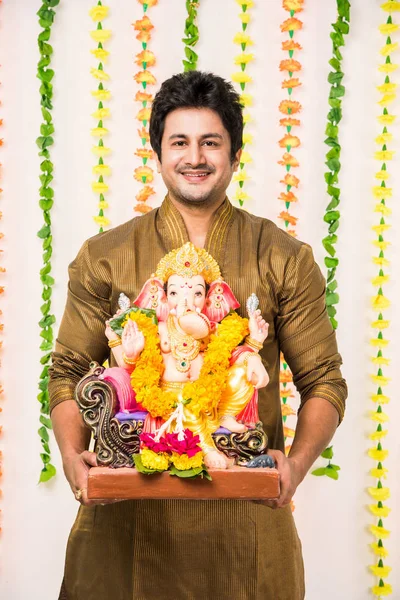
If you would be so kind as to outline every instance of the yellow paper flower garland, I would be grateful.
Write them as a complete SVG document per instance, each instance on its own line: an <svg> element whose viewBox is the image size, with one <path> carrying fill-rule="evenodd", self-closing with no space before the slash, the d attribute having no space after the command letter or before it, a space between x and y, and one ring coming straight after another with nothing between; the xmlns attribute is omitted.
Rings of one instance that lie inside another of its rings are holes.
<svg viewBox="0 0 400 600"><path fill-rule="evenodd" d="M377 481L376 485L369 487L368 492L374 502L368 507L376 519L368 528L376 540L370 545L377 561L369 567L379 582L371 588L373 595L379 598L392 594L392 586L384 581L388 576L391 568L383 563L388 553L382 541L390 535L390 531L384 527L383 521L388 515L391 509L384 504L390 495L389 487L384 485L387 470L383 465L389 451L383 448L383 440L389 430L383 426L390 419L382 407L390 400L384 392L384 388L390 379L384 375L384 367L388 366L390 361L384 355L384 350L390 341L385 337L391 322L384 318L383 312L390 306L390 300L384 295L383 287L390 277L385 272L389 262L385 255L389 242L385 240L385 235L391 226L387 221L391 211L386 202L392 197L392 188L386 185L389 175L386 163L393 158L393 151L388 150L388 144L394 136L387 130L395 119L395 115L390 114L387 107L395 100L397 84L390 82L390 74L397 69L398 65L391 63L390 54L399 47L397 43L392 43L390 35L399 29L399 25L393 23L390 13L386 22L378 28L387 40L380 52L385 57L385 62L379 66L379 71L384 74L384 83L376 87L382 96L378 103L382 109L382 114L378 116L378 121L382 126L382 130L375 140L379 147L375 154L375 159L379 162L380 168L374 177L381 183L372 187L373 195L377 202L373 210L379 215L379 223L372 227L377 237L373 242L378 255L372 258L378 269L378 275L372 279L375 294L372 299L372 306L377 315L371 324L376 336L370 340L377 353L371 360L377 369L371 375L373 383L377 385L377 391L371 396L375 409L369 413L375 429L369 436L373 443L367 454L375 462L369 473ZM400 10L400 3L392 0L381 5L382 10L389 13Z"/></svg>
<svg viewBox="0 0 400 600"><path fill-rule="evenodd" d="M97 126L91 130L91 135L98 139L98 144L92 147L93 152L98 158L98 163L93 168L94 175L99 177L92 184L92 188L93 192L99 195L98 215L92 217L99 227L99 232L103 232L104 228L108 226L110 222L108 218L104 215L104 211L108 208L108 204L106 200L106 195L109 190L109 186L105 183L104 178L110 175L110 167L104 163L104 157L110 153L110 149L104 145L104 138L109 132L107 128L103 125L104 120L110 117L110 109L103 104L110 99L110 91L104 87L104 82L109 81L109 76L104 70L103 63L107 60L109 53L104 47L105 42L110 38L111 34L110 30L103 29L102 24L103 19L107 17L109 11L109 7L103 6L101 0L99 0L97 5L90 10L89 14L93 21L97 22L97 29L90 32L91 37L97 44L97 48L90 51L99 62L97 67L92 67L90 71L95 80L99 82L97 90L92 91L92 94L98 102L97 109L92 115L96 120Z"/></svg>
<svg viewBox="0 0 400 600"><path fill-rule="evenodd" d="M294 33L302 28L303 23L294 16L303 10L304 0L283 0L282 4L284 9L289 12L289 16L281 25L281 33L288 33L288 38L282 42L282 50L288 53L288 58L283 59L280 63L280 71L288 73L288 78L284 79L281 85L282 89L287 90L287 98L280 103L279 110L284 116L280 120L280 124L284 129L284 135L279 141L279 146L286 150L279 164L285 167L285 174L280 182L285 186L285 190L280 193L279 200L285 202L285 210L280 212L278 218L282 220L286 231L291 235L296 237L295 227L298 219L289 212L292 203L299 199L291 189L298 188L300 181L295 175L291 173L291 169L299 166L297 159L291 154L291 150L300 146L300 138L292 133L293 127L298 127L301 123L297 116L292 116L298 114L302 108L299 102L293 100L292 95L294 89L302 84L296 75L301 69L301 63L293 58L294 53L302 49L301 45L294 40ZM280 389L282 414L283 420L285 442L294 438L295 430L286 426L287 417L296 414L294 409L289 405L289 399L295 397L295 391L292 381L292 375L282 353L281 355ZM289 453L290 443L286 447L286 452Z"/></svg>
<svg viewBox="0 0 400 600"><path fill-rule="evenodd" d="M254 60L254 55L246 51L248 46L253 45L253 39L245 32L250 21L251 17L249 10L254 4L253 0L235 0L241 6L242 12L238 15L241 21L242 31L234 36L233 42L241 46L241 53L235 57L235 65L239 65L241 70L232 74L232 80L240 85L241 91L241 103L246 108L252 104L253 97L246 90L246 85L252 82L252 78L246 71L247 65ZM246 150L246 146L252 143L252 135L245 131L243 135L242 151L238 173L237 171L232 180L238 184L233 200L238 202L241 207L250 197L244 189L244 185L250 178L245 169L246 165L252 161L250 153ZM251 118L248 112L244 112L244 118L245 130L247 129L247 125Z"/></svg>
<svg viewBox="0 0 400 600"><path fill-rule="evenodd" d="M142 51L136 55L136 63L142 70L136 73L134 77L140 89L136 92L135 101L140 103L141 107L136 115L136 119L141 123L141 128L137 131L141 140L141 147L137 149L135 153L141 160L142 165L134 169L134 177L142 186L136 196L137 203L134 208L135 211L144 214L153 209L147 203L149 197L156 193L151 184L154 178L154 170L147 164L149 159L153 159L153 152L150 146L148 126L151 113L151 106L153 99L153 95L148 92L148 86L157 84L154 76L150 71L148 67L153 67L156 61L154 53L148 49L148 43L151 38L151 31L154 27L151 22L147 14L148 8L156 5L159 0L137 0L143 7L143 18L136 21L133 25L134 29L138 32L136 38L141 44Z"/></svg>

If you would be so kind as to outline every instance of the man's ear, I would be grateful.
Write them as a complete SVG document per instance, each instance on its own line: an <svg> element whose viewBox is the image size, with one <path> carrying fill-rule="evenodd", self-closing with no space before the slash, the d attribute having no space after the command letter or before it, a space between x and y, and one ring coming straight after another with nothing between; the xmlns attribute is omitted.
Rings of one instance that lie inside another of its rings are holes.
<svg viewBox="0 0 400 600"><path fill-rule="evenodd" d="M242 153L242 149L240 148L235 155L235 158L233 162L233 170L236 171L237 171L240 163L240 158Z"/></svg>
<svg viewBox="0 0 400 600"><path fill-rule="evenodd" d="M155 156L157 171L159 173L161 173L161 161L159 159L157 154L155 152Z"/></svg>

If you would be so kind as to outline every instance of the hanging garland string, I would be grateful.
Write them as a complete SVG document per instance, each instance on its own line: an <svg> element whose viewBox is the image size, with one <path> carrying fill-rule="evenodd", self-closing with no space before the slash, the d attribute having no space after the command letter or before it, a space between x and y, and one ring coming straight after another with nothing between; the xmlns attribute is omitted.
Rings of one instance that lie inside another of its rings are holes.
<svg viewBox="0 0 400 600"><path fill-rule="evenodd" d="M0 480L2 477L2 451L0 451ZM6 271L4 267L0 265L0 272L2 275ZM0 323L0 332L2 332L4 327L4 323ZM4 293L4 286L0 286L0 294ZM0 397L3 393L3 388L0 383ZM0 186L1 184L1 171L2 165L0 162ZM0 146L4 145L3 144L3 138L0 137ZM0 232L0 239L4 238L4 233ZM0 127L1 127L4 119L0 118ZM2 427L0 424L0 436L2 432ZM0 197L1 199L2 190L0 187ZM0 350L2 346L2 341L0 341ZM2 217L2 212L0 212L0 220ZM2 315L2 311L0 309L0 316ZM2 492L0 488L0 497ZM0 406L0 413L2 410ZM0 4L1 2L3 0L0 0ZM0 529L1 531L1 526Z"/></svg>
<svg viewBox="0 0 400 600"><path fill-rule="evenodd" d="M103 6L101 0L99 0L97 5L90 10L89 14L93 21L97 23L96 30L89 32L92 38L97 44L97 48L90 51L98 61L97 67L91 67L90 72L94 79L99 82L96 90L92 91L92 95L98 101L97 108L93 115L97 122L97 126L91 130L91 134L99 140L97 145L93 146L92 151L98 158L98 163L93 168L93 174L99 177L92 184L92 189L95 194L99 195L98 214L92 218L99 227L99 232L103 232L110 223L109 219L105 216L104 212L109 206L105 196L109 190L109 186L104 182L104 178L110 175L111 171L109 166L104 163L104 157L110 153L110 149L104 145L104 137L109 133L108 129L104 127L103 121L110 117L110 108L103 106L110 98L110 91L104 88L104 82L109 81L109 76L104 70L103 64L107 59L110 53L103 47L111 36L111 31L102 28L102 20L108 15L109 7Z"/></svg>
<svg viewBox="0 0 400 600"><path fill-rule="evenodd" d="M295 54L302 50L302 46L294 39L296 31L302 30L303 23L295 15L303 11L304 0L283 0L282 4L284 9L289 12L289 17L285 19L280 28L282 33L288 33L288 38L282 42L282 50L289 55L280 62L280 71L287 74L280 87L287 91L287 98L280 103L279 110L284 116L280 120L280 124L284 129L284 135L279 141L279 146L286 150L279 164L285 168L285 174L281 182L285 187L278 198L285 203L285 210L280 213L278 218L282 220L284 228L293 237L297 236L295 229L298 218L290 213L291 203L299 201L292 189L298 189L300 181L290 170L299 166L299 162L291 153L292 149L300 146L300 138L292 133L292 129L301 126L299 118L293 116L301 111L301 104L293 99L293 90L299 87L301 83L298 76L293 76L301 71L301 63L294 58ZM295 430L287 426L287 417L297 414L290 404L290 398L296 397L290 369L281 353L280 388L281 403L286 453L290 451L291 445L290 441L294 438Z"/></svg>
<svg viewBox="0 0 400 600"><path fill-rule="evenodd" d="M40 56L38 64L37 76L41 82L40 92L43 121L40 128L40 135L36 141L39 148L39 156L44 159L40 165L41 173L40 177L41 185L39 192L40 196L39 205L43 212L44 223L37 235L42 240L43 256L43 267L40 271L40 277L43 288L42 293L43 303L41 307L42 318L39 323L42 341L40 347L43 354L40 360L43 369L40 376L38 400L41 404L40 427L38 431L44 451L40 454L43 464L39 482L45 482L55 475L56 470L51 461L48 430L52 428L49 416L48 370L53 346L53 326L55 318L51 311L51 299L54 280L51 274L52 241L51 222L51 209L53 205L54 191L51 185L54 167L50 157L49 148L55 143L52 135L54 131L51 112L52 106L53 87L51 82L54 76L54 71L50 67L53 49L49 42L51 33L51 29L56 13L53 9L59 4L60 0L44 0L41 7L37 13L39 17L39 24L42 29L38 37L38 45Z"/></svg>
<svg viewBox="0 0 400 600"><path fill-rule="evenodd" d="M186 58L183 61L184 72L196 70L197 68L198 55L193 49L199 39L199 31L197 25L197 10L200 4L194 0L187 0L186 5L187 17L185 23L185 29L184 33L185 37L181 39L185 46L185 54Z"/></svg>
<svg viewBox="0 0 400 600"><path fill-rule="evenodd" d="M378 202L373 209L378 216L378 223L372 227L376 237L373 243L378 256L372 256L378 272L372 280L374 291L372 307L377 316L370 325L376 334L370 341L377 354L371 358L376 370L370 377L377 388L376 392L372 396L374 410L369 413L375 430L368 435L374 444L368 451L368 455L375 462L369 473L377 483L367 490L374 503L368 506L375 519L369 528L376 541L370 545L375 557L375 563L369 566L378 583L371 590L374 596L381 598L392 594L392 586L385 581L392 568L383 563L388 554L383 541L390 535L390 531L384 527L384 519L389 516L390 508L384 505L390 494L390 487L383 485L387 472L384 462L388 455L388 450L384 449L384 440L389 430L383 428L390 418L383 410L383 406L388 403L389 399L384 390L390 379L384 375L384 369L391 361L383 355L389 341L385 332L390 326L390 321L384 318L384 311L390 307L390 300L384 295L383 288L390 278L386 273L389 262L385 253L390 242L385 240L386 233L391 226L388 222L391 212L387 204L393 196L393 188L385 186L389 176L387 165L395 153L387 148L393 137L388 129L396 117L389 113L388 107L396 98L397 84L390 81L390 74L399 67L391 62L391 55L398 47L398 43L392 43L391 35L399 29L399 25L393 23L391 13L400 10L400 2L391 0L380 5L384 12L389 13L386 22L378 28L385 37L385 43L380 52L385 58L385 62L379 66L379 71L383 73L384 81L377 88L382 97L378 102L383 112L377 117L382 129L376 140L379 149L375 152L375 158L378 162L379 169L375 176L379 183L372 188L374 198Z"/></svg>
<svg viewBox="0 0 400 600"><path fill-rule="evenodd" d="M143 6L143 17L133 24L134 29L139 33L135 37L141 44L142 51L137 54L135 62L142 69L135 74L134 78L139 87L134 100L139 103L141 107L135 118L141 123L141 128L137 131L141 140L141 147L136 150L135 155L139 157L142 164L134 170L134 177L142 186L136 196L137 203L134 208L136 212L144 214L152 210L152 207L147 204L149 197L155 194L155 190L150 185L154 179L154 170L147 164L149 160L153 158L153 152L150 146L149 132L148 128L151 112L151 105L154 99L153 95L148 92L148 86L156 84L156 79L149 69L149 67L155 66L156 60L154 53L148 49L148 44L151 38L151 31L154 27L147 14L148 8L156 5L159 0L137 0Z"/></svg>
<svg viewBox="0 0 400 600"><path fill-rule="evenodd" d="M339 124L342 118L342 99L345 94L345 88L342 84L344 74L341 67L342 55L339 48L345 45L345 35L349 34L350 11L350 0L337 0L337 20L332 25L333 31L329 34L332 41L332 57L329 62L332 69L328 76L328 81L331 85L328 102L330 107L327 117L326 135L325 144L330 148L326 155L326 164L328 168L324 175L327 186L327 193L330 198L324 217L324 221L328 226L328 234L323 238L322 243L328 255L324 259L324 263L327 268L326 302L328 315L334 330L338 324L335 318L337 312L335 305L340 301L337 291L336 270L340 261L336 256L337 231L340 224L340 212L338 208L340 201L339 172L341 168L340 158L341 154L341 148L339 140ZM320 455L329 461L325 467L316 468L311 474L318 476L327 476L335 480L338 480L340 467L332 462L334 454L332 445L330 446Z"/></svg>
<svg viewBox="0 0 400 600"><path fill-rule="evenodd" d="M235 57L235 65L240 66L240 71L233 73L232 80L240 85L241 92L241 104L246 108L252 105L253 96L247 92L247 85L251 83L252 79L246 70L248 64L254 60L254 55L246 51L247 47L253 45L253 40L246 32L251 16L249 9L254 6L253 0L235 0L241 7L241 12L239 16L242 31L235 35L233 42L241 47L241 53ZM242 144L242 152L238 171L234 176L233 181L237 183L236 191L233 200L238 202L241 207L251 198L244 189L245 182L249 180L250 178L245 169L246 165L252 161L250 153L246 150L246 146L252 143L253 139L252 135L246 131L248 123L252 120L249 113L245 112L243 116L244 124L244 130Z"/></svg>

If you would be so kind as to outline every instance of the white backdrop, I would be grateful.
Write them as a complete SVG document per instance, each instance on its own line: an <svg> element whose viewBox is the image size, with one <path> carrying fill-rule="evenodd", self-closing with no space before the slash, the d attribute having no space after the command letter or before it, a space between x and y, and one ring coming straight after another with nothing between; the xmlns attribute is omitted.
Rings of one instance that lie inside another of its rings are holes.
<svg viewBox="0 0 400 600"><path fill-rule="evenodd" d="M41 369L39 345L41 243L35 236L43 221L38 207L39 163L35 141L40 127L39 81L36 77L39 0L5 0L0 8L0 118L5 119L0 134L6 142L0 150L3 221L0 228L7 236L3 239L6 292L0 299L5 327L0 377L6 390L1 418L3 432L0 443L4 456L2 487L2 534L0 538L0 595L3 600L56 600L62 576L65 545L77 506L62 473L56 443L51 443L59 476L47 485L37 485L41 463L39 455L37 384ZM369 502L365 489L374 482L367 474L373 462L367 457L371 427L367 411L373 407L368 395L374 391L368 375L371 371L369 339L371 276L377 273L371 264L373 234L369 226L377 222L371 190L377 165L374 158L378 93L374 85L384 82L377 70L379 49L385 40L376 28L383 20L378 0L352 0L351 29L343 52L346 92L340 134L342 145L342 215L338 247L339 321L338 338L349 388L347 415L334 440L335 460L342 468L339 481L308 476L295 497L295 516L303 544L309 600L366 600L374 580L366 567L375 560L367 545L373 541L366 527L373 521L366 507ZM85 239L98 231L91 215L97 214L97 199L92 192L91 114L97 106L89 91L96 86L88 71L95 63L89 50L95 46L88 33L94 26L87 12L96 3L92 0L61 1L52 32L54 80L54 117L56 145L50 148L54 165L55 204L52 211L54 244L53 271L56 280L53 307L59 323L65 302L68 265ZM296 37L304 47L301 54L303 86L294 93L303 105L301 136L302 147L295 151L302 167L295 173L300 176L299 203L292 210L298 217L298 237L312 245L318 262L323 265L323 249L320 242L326 230L322 219L328 199L323 178L328 85L328 61L331 56L330 25L336 14L336 0L306 0L306 9L301 15L305 28ZM282 58L280 24L287 16L279 0L255 0L254 18L248 30L254 39L255 62L247 67L255 82L247 89L256 95L248 131L254 133L254 145L250 148L254 161L247 169L253 180L246 188L253 198L246 209L275 221L283 206L279 199L283 169L277 162L283 153L276 142L282 137L277 106L284 97L278 65ZM136 114L139 105L132 100L136 92L134 56L140 49L130 24L142 15L138 2L109 0L110 16L103 24L115 33L108 46L112 118L107 124L112 132L106 143L114 150L108 161L112 168L109 216L113 226L131 218L137 187L132 175L139 161L133 154L138 145ZM400 258L400 206L394 193L389 255L393 259L392 282L385 286L385 294L395 302L385 316L392 318L391 343L387 352L393 363L384 373L392 376L389 433L384 445L391 450L388 460L392 513L384 522L393 533L384 545L391 551L386 563L395 568L388 580L393 586L393 598L400 600L400 480L396 475L400 458L398 427L400 413L395 375L400 369L400 311L396 309L400 288L398 262ZM234 72L233 59L239 48L232 43L233 35L240 30L239 7L234 0L200 0L199 21L198 67L228 77ZM181 69L185 0L161 0L149 13L155 26L150 46L159 61L152 70L159 82ZM399 158L390 165L394 190L400 190ZM399 122L392 127L395 137L394 149L400 150ZM158 182L156 203L160 204L165 188ZM391 111L400 114L400 98ZM392 79L400 83L399 72Z"/></svg>

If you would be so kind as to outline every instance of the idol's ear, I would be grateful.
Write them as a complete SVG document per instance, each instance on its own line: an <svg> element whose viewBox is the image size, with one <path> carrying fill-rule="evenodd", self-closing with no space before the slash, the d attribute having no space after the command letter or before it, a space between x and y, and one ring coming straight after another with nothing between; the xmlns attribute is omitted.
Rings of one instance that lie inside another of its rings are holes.
<svg viewBox="0 0 400 600"><path fill-rule="evenodd" d="M220 322L231 310L235 310L240 306L231 289L228 284L221 280L217 280L211 284L207 295L205 307L202 312L208 317L211 322Z"/></svg>
<svg viewBox="0 0 400 600"><path fill-rule="evenodd" d="M166 295L165 293L163 284L161 280L154 277L152 277L146 281L141 291L133 304L140 308L151 309L155 310L158 320L165 321L169 313Z"/></svg>

